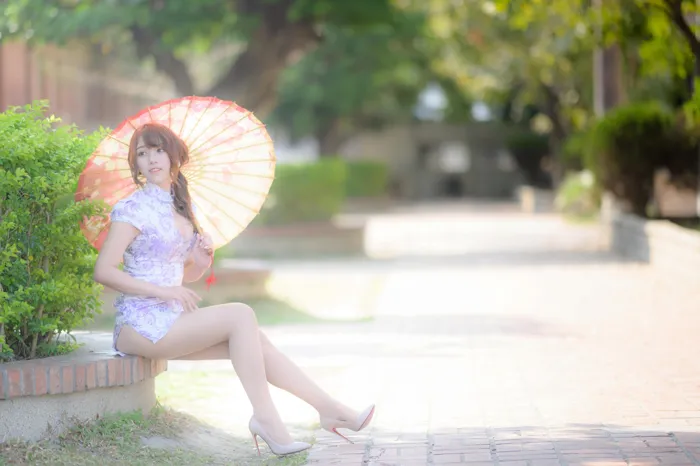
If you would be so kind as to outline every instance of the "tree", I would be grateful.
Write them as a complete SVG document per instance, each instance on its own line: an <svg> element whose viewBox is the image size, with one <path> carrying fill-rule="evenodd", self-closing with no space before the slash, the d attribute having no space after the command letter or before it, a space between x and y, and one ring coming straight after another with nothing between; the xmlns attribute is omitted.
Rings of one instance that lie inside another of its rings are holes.
<svg viewBox="0 0 700 466"><path fill-rule="evenodd" d="M348 136L359 130L370 128L376 129L387 123L397 123L413 120L412 111L418 96L433 74L429 68L429 46L424 40L424 18L420 15L403 13L396 16L392 25L361 31L331 26L327 28L325 41L317 48L285 71L280 82L279 105L273 113L271 121L287 129L293 139L313 135L319 142L321 155L334 155Z"/></svg>
<svg viewBox="0 0 700 466"><path fill-rule="evenodd" d="M450 78L461 87L463 93L500 109L504 119L523 123L529 126L537 115L538 130L548 132L550 136L550 153L558 156L565 138L574 130L585 125L591 113L591 84L590 79L592 40L585 2L581 0L502 0L487 1L465 0L456 2L451 0L404 0L404 7L426 12L430 17L431 34L441 39L439 51L434 56L433 65L437 72Z"/></svg>
<svg viewBox="0 0 700 466"><path fill-rule="evenodd" d="M327 27L363 28L390 23L394 11L390 0L358 0L348 1L322 0L23 0L8 0L0 6L0 31L4 37L14 37L35 42L48 42L62 44L74 38L100 44L102 50L116 50L128 46L132 47L140 60L152 59L157 69L171 78L178 92L183 95L198 93L236 100L240 104L261 114L270 111L275 105L277 80L284 68L320 43ZM206 89L198 89L186 57L191 53L203 54L223 45L239 44L238 49L227 47L217 64L218 80Z"/></svg>

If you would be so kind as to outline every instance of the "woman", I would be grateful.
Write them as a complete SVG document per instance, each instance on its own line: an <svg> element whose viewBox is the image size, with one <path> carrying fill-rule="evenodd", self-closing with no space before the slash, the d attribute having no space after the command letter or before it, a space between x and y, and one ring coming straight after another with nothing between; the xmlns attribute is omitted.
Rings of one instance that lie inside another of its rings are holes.
<svg viewBox="0 0 700 466"><path fill-rule="evenodd" d="M325 392L274 346L258 328L254 311L247 305L236 303L197 308L200 297L181 283L197 281L211 265L213 251L211 237L202 232L195 219L186 179L180 170L189 160L187 145L165 126L149 123L138 129L130 141L128 160L134 182L142 188L116 204L112 209L110 229L96 262L94 280L122 293L114 303L117 310L113 346L118 353L136 355L153 359L186 359L191 360L230 359L254 410L248 426L257 446L257 436L261 437L276 455L300 452L310 447L308 443L292 441L271 399L268 382L304 400L318 411L322 427L343 437L336 429L343 428L358 431L368 424L374 414L374 405L359 414L335 400ZM123 259L123 271L118 268Z"/></svg>

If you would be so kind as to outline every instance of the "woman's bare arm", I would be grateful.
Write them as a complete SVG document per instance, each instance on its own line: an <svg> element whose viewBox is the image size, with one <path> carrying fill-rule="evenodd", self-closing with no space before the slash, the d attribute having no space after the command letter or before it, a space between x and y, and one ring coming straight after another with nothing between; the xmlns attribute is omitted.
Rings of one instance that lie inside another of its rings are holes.
<svg viewBox="0 0 700 466"><path fill-rule="evenodd" d="M138 234L139 230L129 223L116 221L111 224L107 237L100 251L95 265L93 277L96 282L126 294L150 297L159 297L163 287L144 281L136 279L118 268L122 260L125 250Z"/></svg>

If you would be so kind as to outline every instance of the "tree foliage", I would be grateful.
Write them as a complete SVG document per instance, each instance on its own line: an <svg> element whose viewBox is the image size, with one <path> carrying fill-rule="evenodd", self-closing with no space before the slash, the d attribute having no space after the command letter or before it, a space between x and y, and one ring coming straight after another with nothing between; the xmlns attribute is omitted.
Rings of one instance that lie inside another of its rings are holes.
<svg viewBox="0 0 700 466"><path fill-rule="evenodd" d="M281 80L279 105L273 114L273 121L287 128L294 139L313 134L319 141L323 155L333 154L346 137L358 130L380 127L388 122L395 123L410 121L417 98L433 74L429 67L429 45L422 42L424 21L421 15L403 13L395 18L392 25L360 31L337 27L328 27L324 42L315 50L285 71Z"/></svg>
<svg viewBox="0 0 700 466"><path fill-rule="evenodd" d="M157 69L171 77L179 94L186 95L198 93L232 99L260 114L270 111L275 102L277 78L289 63L310 50L323 40L325 28L334 26L363 29L392 22L393 8L390 0L354 0L350 2L330 0L35 0L8 0L0 5L0 30L4 37L14 37L35 42L64 43L75 38L100 44L102 50L116 50L132 46L139 60L151 60ZM218 48L223 51L217 62L217 80L205 90L197 88L187 56L193 53L206 53Z"/></svg>

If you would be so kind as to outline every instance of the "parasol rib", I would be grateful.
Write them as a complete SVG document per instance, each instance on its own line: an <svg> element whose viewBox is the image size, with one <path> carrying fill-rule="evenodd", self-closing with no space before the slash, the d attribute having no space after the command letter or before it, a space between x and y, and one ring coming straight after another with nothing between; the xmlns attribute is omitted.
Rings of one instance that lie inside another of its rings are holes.
<svg viewBox="0 0 700 466"><path fill-rule="evenodd" d="M218 120L223 115L236 104L232 102L228 104L216 118L214 118L214 121ZM190 142L189 146L191 146L201 137L203 133L200 133L194 140ZM238 124L242 119L242 118L237 121L230 126L232 126ZM190 152L192 153L192 149ZM227 128L229 127L228 125ZM206 140L205 143L207 142Z"/></svg>
<svg viewBox="0 0 700 466"><path fill-rule="evenodd" d="M253 208L241 202L241 201L223 194L211 188L204 184L196 185L198 189L201 188L214 193L220 197L230 201L239 205L247 209L257 215L260 212Z"/></svg>
<svg viewBox="0 0 700 466"><path fill-rule="evenodd" d="M233 165L247 163L265 163L265 162L269 163L276 162L276 158L267 158L265 159L258 159L238 160L223 162L206 163L206 166L214 166L229 165Z"/></svg>
<svg viewBox="0 0 700 466"><path fill-rule="evenodd" d="M113 140L117 142L126 146L127 147L129 147L129 144L121 140L116 138L110 134L106 136L108 137L108 138Z"/></svg>
<svg viewBox="0 0 700 466"><path fill-rule="evenodd" d="M185 113L185 114L182 120L182 124L178 134L179 137L182 137L182 131L184 130L184 126L187 119L187 116L189 113L193 99L189 98L188 103Z"/></svg>
<svg viewBox="0 0 700 466"><path fill-rule="evenodd" d="M210 150L223 144L239 138L260 129L265 129L265 126L257 126L247 130L241 133L230 139L226 139L220 142L215 145L208 148L207 150ZM191 155L195 154L199 152L203 145L212 140L218 136L222 134L231 127L226 127L221 131L217 134L213 136L208 140L201 144L195 149L190 150Z"/></svg>
<svg viewBox="0 0 700 466"><path fill-rule="evenodd" d="M151 122L156 122L156 121L153 116L151 112L152 106L148 106L146 110L151 120Z"/></svg>
<svg viewBox="0 0 700 466"><path fill-rule="evenodd" d="M220 212L237 225L241 228L241 230L245 228L245 226L241 224L238 220L233 217L231 217L225 209L216 209L216 205L205 197L200 195L198 188L203 186L198 186L192 190L198 198L199 202L204 202ZM222 237L227 237L218 227L214 222L210 222L215 227Z"/></svg>
<svg viewBox="0 0 700 466"><path fill-rule="evenodd" d="M192 129L187 137L182 136L183 141L187 141L188 138L191 137L194 132L201 121L203 117L211 107L214 102L216 102L212 99L209 99L209 102L207 107L200 113L199 117L192 128Z"/></svg>
<svg viewBox="0 0 700 466"><path fill-rule="evenodd" d="M223 152L212 154L207 150L206 159L202 162L208 164L213 159L223 156L234 154L243 150L269 145L272 146L272 145L268 140L263 142L259 142L240 147L230 150Z"/></svg>
<svg viewBox="0 0 700 466"><path fill-rule="evenodd" d="M263 197L264 198L268 198L268 193L253 190L249 188L236 185L231 185L229 182L225 185L230 188L234 188L240 191L243 191L247 193ZM209 180L217 183L221 183L221 181L204 176L197 176L195 175L191 177L188 174L188 181L193 182L199 182L203 180L205 181Z"/></svg>

